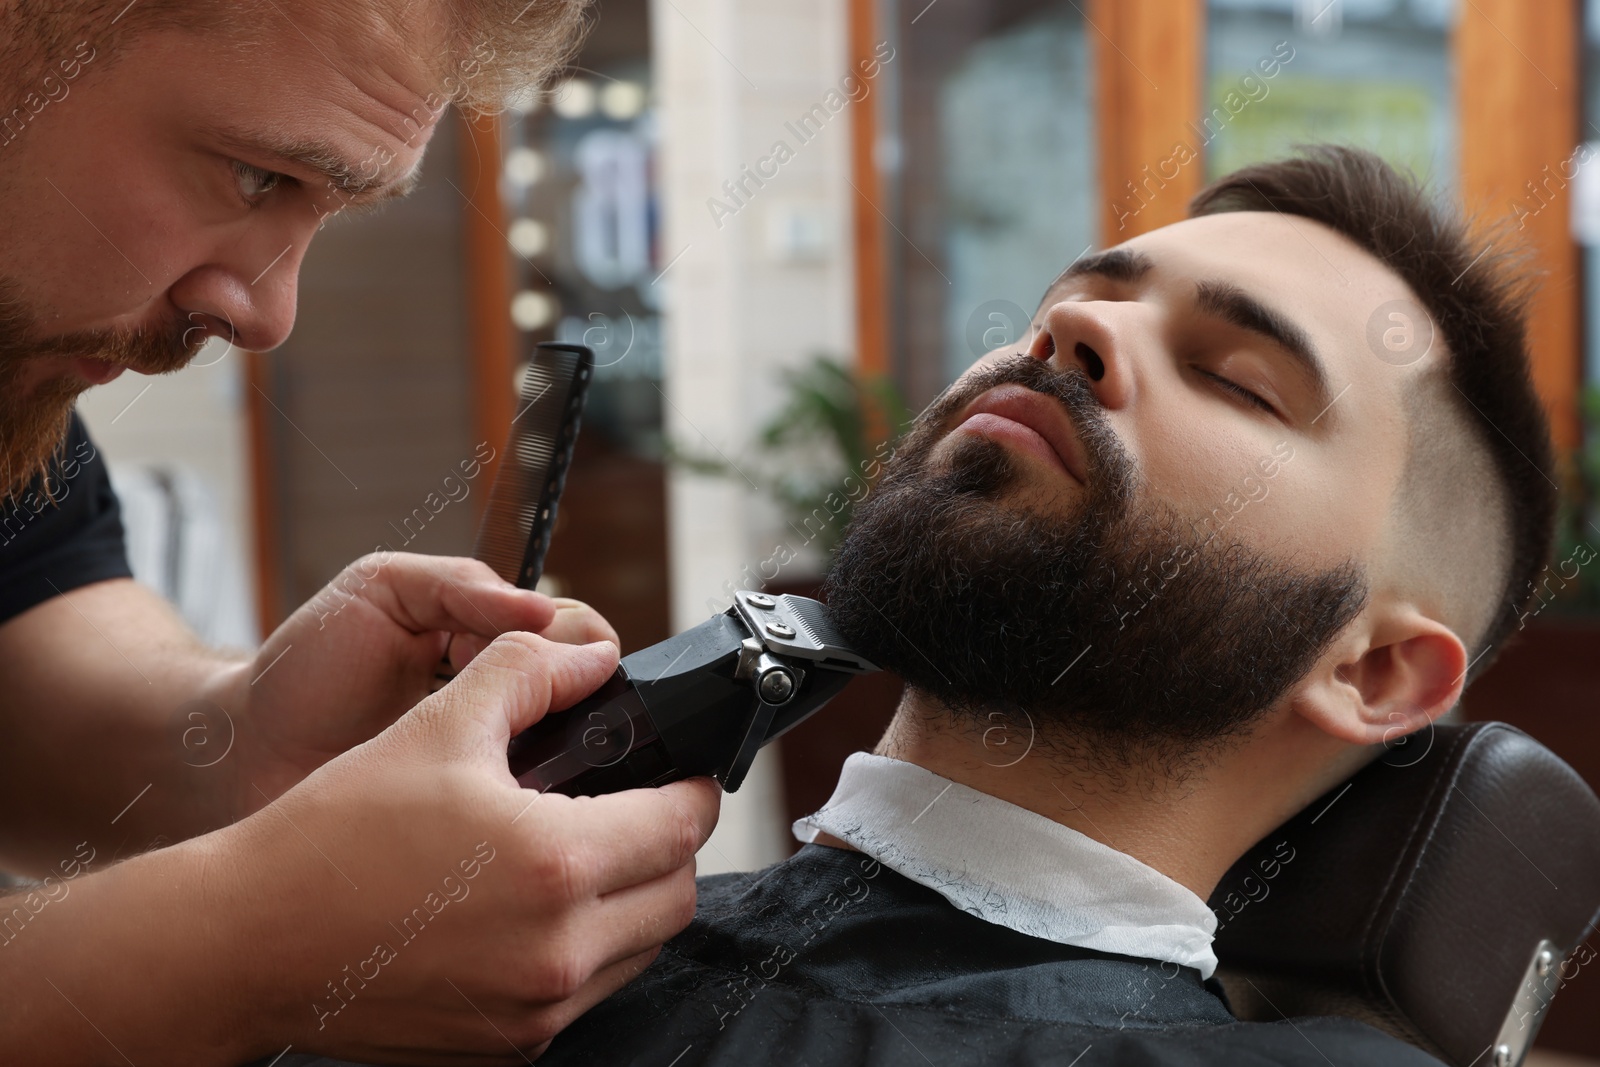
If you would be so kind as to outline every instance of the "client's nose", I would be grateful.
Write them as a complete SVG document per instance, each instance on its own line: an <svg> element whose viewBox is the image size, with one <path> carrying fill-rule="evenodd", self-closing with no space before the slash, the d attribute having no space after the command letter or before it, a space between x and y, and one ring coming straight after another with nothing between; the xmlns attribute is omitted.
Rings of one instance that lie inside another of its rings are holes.
<svg viewBox="0 0 1600 1067"><path fill-rule="evenodd" d="M1048 362L1061 371L1076 367L1092 382L1101 405L1112 409L1125 407L1130 401L1133 387L1131 368L1127 366L1120 337L1122 331L1133 328L1133 323L1113 323L1116 305L1087 301L1064 301L1049 309L1028 353L1032 357Z"/></svg>
<svg viewBox="0 0 1600 1067"><path fill-rule="evenodd" d="M1085 343L1080 341L1075 344L1074 355L1090 379L1099 382L1105 375L1105 365L1096 351Z"/></svg>

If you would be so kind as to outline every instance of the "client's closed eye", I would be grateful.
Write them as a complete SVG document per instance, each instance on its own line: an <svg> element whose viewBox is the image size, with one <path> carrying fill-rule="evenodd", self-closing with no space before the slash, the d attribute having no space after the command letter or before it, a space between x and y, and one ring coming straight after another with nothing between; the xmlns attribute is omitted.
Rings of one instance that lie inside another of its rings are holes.
<svg viewBox="0 0 1600 1067"><path fill-rule="evenodd" d="M1257 394L1232 380L1201 367L1196 367L1197 372L1215 384L1218 388L1259 409L1270 414L1277 415L1276 408Z"/></svg>

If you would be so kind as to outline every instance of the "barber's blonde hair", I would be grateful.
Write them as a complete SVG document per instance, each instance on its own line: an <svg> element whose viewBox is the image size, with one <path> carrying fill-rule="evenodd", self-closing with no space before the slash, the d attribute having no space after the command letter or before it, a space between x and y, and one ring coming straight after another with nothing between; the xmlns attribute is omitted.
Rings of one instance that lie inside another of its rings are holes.
<svg viewBox="0 0 1600 1067"><path fill-rule="evenodd" d="M308 17L339 20L358 33L364 24L404 28L420 20L439 20L445 39L444 54L426 57L438 72L444 100L473 112L499 112L511 95L542 85L573 56L588 26L589 0L342 0L334 5L317 4ZM116 62L118 47L145 30L227 31L247 37L264 19L283 18L294 22L308 0L132 0L0 0L0 94L0 114L18 103L7 98L24 92L84 41L96 49L95 69L103 69Z"/></svg>

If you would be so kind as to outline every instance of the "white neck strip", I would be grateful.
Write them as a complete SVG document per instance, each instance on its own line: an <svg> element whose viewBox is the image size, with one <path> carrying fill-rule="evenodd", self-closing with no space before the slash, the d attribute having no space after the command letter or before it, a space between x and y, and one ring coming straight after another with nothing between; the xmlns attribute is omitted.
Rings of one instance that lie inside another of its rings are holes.
<svg viewBox="0 0 1600 1067"><path fill-rule="evenodd" d="M1210 978L1218 964L1211 945L1217 917L1197 894L1142 862L1041 815L951 781L915 764L858 752L847 759L832 797L822 809L793 823L795 837L809 844L821 830L846 842L900 874L939 893L960 910L1023 934L1099 951L1196 967L1203 978Z"/></svg>

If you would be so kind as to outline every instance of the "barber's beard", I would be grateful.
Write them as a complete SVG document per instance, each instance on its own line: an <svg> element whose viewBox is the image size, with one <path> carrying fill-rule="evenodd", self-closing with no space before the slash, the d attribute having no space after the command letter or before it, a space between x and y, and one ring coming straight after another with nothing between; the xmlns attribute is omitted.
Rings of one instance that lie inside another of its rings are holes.
<svg viewBox="0 0 1600 1067"><path fill-rule="evenodd" d="M40 339L40 316L25 305L18 284L0 277L0 501L12 499L48 470L53 455L64 439L76 399L90 384L69 369L72 358L96 358L145 374L167 373L185 367L206 339L204 333L183 323L132 330L96 330ZM60 369L27 390L30 366L35 367L42 361Z"/></svg>
<svg viewBox="0 0 1600 1067"><path fill-rule="evenodd" d="M834 620L862 654L899 675L958 719L983 727L1005 726L1011 741L1025 739L1030 722L1041 745L1058 744L1097 765L1146 765L1154 759L1173 769L1201 750L1245 731L1306 673L1365 602L1365 578L1354 565L1310 572L1240 544L1224 529L1209 537L1170 508L1150 499L1082 372L1060 373L1032 357L1020 357L945 392L904 440L871 496L860 504L832 564L824 592ZM929 456L959 411L984 391L1002 383L1020 383L1062 403L1088 452L1087 486L1061 485L1064 500L1047 509L1007 501L1023 483L1024 468L1003 446L978 436L954 441L938 461Z"/></svg>

